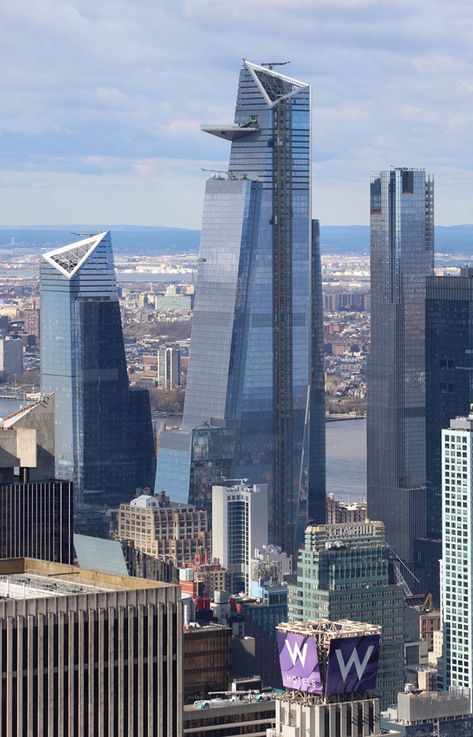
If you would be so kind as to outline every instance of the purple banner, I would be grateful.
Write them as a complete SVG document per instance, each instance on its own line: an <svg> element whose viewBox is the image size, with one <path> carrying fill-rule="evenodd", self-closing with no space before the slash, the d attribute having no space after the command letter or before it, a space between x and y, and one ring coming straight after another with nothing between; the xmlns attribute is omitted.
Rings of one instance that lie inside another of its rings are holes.
<svg viewBox="0 0 473 737"><path fill-rule="evenodd" d="M375 688L377 675L379 656L379 635L369 635L367 636L335 639L331 641L330 645L326 686L326 694L353 693Z"/></svg>
<svg viewBox="0 0 473 737"><path fill-rule="evenodd" d="M285 687L316 694L323 694L319 667L317 642L315 638L289 633L278 632L277 636L279 656L283 685Z"/></svg>

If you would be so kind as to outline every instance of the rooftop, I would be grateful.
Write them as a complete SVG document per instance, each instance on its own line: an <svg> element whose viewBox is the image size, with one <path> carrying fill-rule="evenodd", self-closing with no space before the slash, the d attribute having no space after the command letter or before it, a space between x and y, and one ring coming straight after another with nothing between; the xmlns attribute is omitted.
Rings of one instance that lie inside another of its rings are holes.
<svg viewBox="0 0 473 737"><path fill-rule="evenodd" d="M49 562L28 558L14 558L0 560L0 600L11 599L17 600L47 598L105 592L165 587L169 584L80 568L70 565Z"/></svg>

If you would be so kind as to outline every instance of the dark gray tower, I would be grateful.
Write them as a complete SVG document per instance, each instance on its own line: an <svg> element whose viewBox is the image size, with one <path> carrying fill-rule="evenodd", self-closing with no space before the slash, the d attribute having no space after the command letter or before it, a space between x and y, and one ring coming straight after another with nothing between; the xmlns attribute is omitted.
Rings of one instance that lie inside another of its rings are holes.
<svg viewBox="0 0 473 737"><path fill-rule="evenodd" d="M427 178L424 170L398 168L373 174L371 181L371 345L368 367L368 513L371 518L385 522L387 540L412 570L414 563L414 539L425 536L426 514L425 497L425 278L433 273L434 245L433 215L433 179Z"/></svg>
<svg viewBox="0 0 473 737"><path fill-rule="evenodd" d="M439 561L442 555L441 539L442 530L442 454L441 431L449 428L451 420L459 416L468 416L473 399L473 268L462 268L460 276L432 276L427 278L426 309L426 477L427 499L427 538L416 541L416 560L425 590L432 593L437 604L439 600Z"/></svg>

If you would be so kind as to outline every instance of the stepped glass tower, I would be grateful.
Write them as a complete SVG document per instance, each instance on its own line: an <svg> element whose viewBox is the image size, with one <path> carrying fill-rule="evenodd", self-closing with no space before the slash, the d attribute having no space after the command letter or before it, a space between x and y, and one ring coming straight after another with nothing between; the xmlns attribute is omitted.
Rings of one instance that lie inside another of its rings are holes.
<svg viewBox="0 0 473 737"><path fill-rule="evenodd" d="M233 475L253 483L268 483L270 539L292 555L307 517L323 521L325 513L325 464L321 293L318 227L311 222L311 114L309 85L266 67L244 61L240 74L234 124L203 126L203 131L231 142L228 175L211 177L206 187L183 425L184 435L210 421L236 421L238 429L234 452ZM163 461L171 456L169 433L163 440ZM183 455L182 433L175 436ZM158 487L162 460L158 459Z"/></svg>
<svg viewBox="0 0 473 737"><path fill-rule="evenodd" d="M110 234L105 232L43 254L40 278L41 300L41 377L42 393L55 393L56 421L56 478L73 480L75 500L111 505L126 501L135 495L137 487L150 486L153 480L155 467L154 445L148 392L129 388L119 303Z"/></svg>

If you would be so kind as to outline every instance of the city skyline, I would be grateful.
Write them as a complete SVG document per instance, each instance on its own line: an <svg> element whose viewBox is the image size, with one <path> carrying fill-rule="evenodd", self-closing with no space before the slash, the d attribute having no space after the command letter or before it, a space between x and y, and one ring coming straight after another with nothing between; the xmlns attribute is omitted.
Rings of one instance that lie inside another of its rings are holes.
<svg viewBox="0 0 473 737"><path fill-rule="evenodd" d="M391 4L366 0L338 0L333 3L280 0L272 4L244 0L226 9L212 0L176 3L171 10L162 3L104 4L94 8L87 0L73 0L58 7L50 0L41 6L4 3L0 11L2 50L5 73L0 84L3 114L0 129L4 150L0 179L3 187L4 221L23 223L96 221L142 223L192 227L199 226L205 177L200 168L223 168L226 151L202 140L198 124L228 119L233 105L232 70L243 55L258 61L292 61L294 70L313 85L317 99L314 202L315 213L322 223L367 223L365 180L370 169L384 168L388 163L422 165L435 173L438 183L438 222L444 224L473 222L471 192L473 151L470 138L471 58L468 48L473 15L470 4L457 2L445 6L423 2Z"/></svg>

